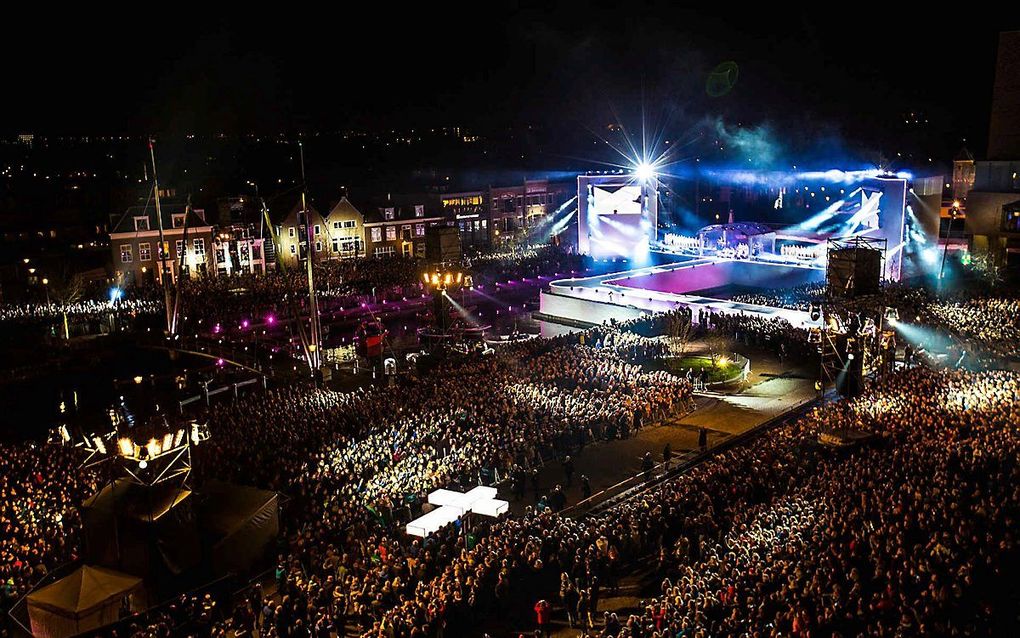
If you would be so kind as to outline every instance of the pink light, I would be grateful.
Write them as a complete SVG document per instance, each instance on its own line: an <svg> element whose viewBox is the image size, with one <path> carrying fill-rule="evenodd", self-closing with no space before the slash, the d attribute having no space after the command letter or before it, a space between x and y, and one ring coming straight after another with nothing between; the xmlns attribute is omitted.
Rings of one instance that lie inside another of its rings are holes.
<svg viewBox="0 0 1020 638"><path fill-rule="evenodd" d="M224 359L220 358L217 361L217 365L219 366L223 366L225 362L224 363Z"/></svg>
<svg viewBox="0 0 1020 638"><path fill-rule="evenodd" d="M271 314L266 317L266 323L270 325L274 325L276 320L274 315Z"/></svg>
<svg viewBox="0 0 1020 638"><path fill-rule="evenodd" d="M248 320L246 319L242 321L242 328L247 329L249 326L250 325Z"/></svg>

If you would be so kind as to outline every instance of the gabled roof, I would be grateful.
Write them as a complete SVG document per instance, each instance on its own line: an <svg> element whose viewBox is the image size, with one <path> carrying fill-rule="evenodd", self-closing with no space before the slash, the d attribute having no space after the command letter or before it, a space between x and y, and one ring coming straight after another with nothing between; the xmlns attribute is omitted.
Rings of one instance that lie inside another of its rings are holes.
<svg viewBox="0 0 1020 638"><path fill-rule="evenodd" d="M335 215L356 215L362 217L364 217L360 211L350 202L346 196L343 196L332 208L327 215L327 220Z"/></svg>
<svg viewBox="0 0 1020 638"><path fill-rule="evenodd" d="M973 162L974 158L970 151L966 147L962 147L957 153L954 157L954 161L969 161Z"/></svg>
<svg viewBox="0 0 1020 638"><path fill-rule="evenodd" d="M274 223L280 223L289 218L296 216L302 209L302 203L300 197L298 197L289 208L276 208L277 214L271 214ZM322 218L322 216L316 208L308 201L306 207L313 219L316 216ZM287 214L278 214L282 210L287 210Z"/></svg>
<svg viewBox="0 0 1020 638"><path fill-rule="evenodd" d="M136 231L134 219L138 217L146 217L149 221L149 230L158 230L158 223L154 204L130 206L123 214L113 215L111 233L130 233ZM173 216L183 214L187 209L186 204L168 202L161 204L160 209L163 221L164 230L174 229ZM205 227L209 225L204 216L204 211L191 208L186 223L189 228Z"/></svg>

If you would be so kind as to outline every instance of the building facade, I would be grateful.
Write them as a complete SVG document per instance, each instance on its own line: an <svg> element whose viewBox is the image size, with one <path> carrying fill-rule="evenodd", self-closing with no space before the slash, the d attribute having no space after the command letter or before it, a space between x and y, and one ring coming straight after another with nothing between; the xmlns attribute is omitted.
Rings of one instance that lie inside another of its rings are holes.
<svg viewBox="0 0 1020 638"><path fill-rule="evenodd" d="M497 244L518 239L536 226L541 219L553 213L575 195L575 188L573 184L552 183L547 180L525 180L524 184L513 186L495 187L489 188L491 242Z"/></svg>
<svg viewBox="0 0 1020 638"><path fill-rule="evenodd" d="M1012 266L1020 265L1020 160L1014 161L991 161L975 163L975 179L966 201L966 229L972 238L972 250L978 253L990 253L998 263Z"/></svg>
<svg viewBox="0 0 1020 638"><path fill-rule="evenodd" d="M1020 158L1020 31L1000 32L999 37L990 119L988 153L986 157L990 160L1011 160Z"/></svg>
<svg viewBox="0 0 1020 638"><path fill-rule="evenodd" d="M447 225L458 228L460 235L462 250L482 250L489 247L493 241L490 234L489 200L487 191L478 190L455 193L443 194L440 198L440 203Z"/></svg>
<svg viewBox="0 0 1020 638"><path fill-rule="evenodd" d="M214 237L213 246L215 270L216 275L245 274L265 274L267 270L267 263L264 239L252 236L252 229L247 225L234 225L226 227L220 227Z"/></svg>
<svg viewBox="0 0 1020 638"><path fill-rule="evenodd" d="M204 210L190 209L181 204L167 203L161 205L163 232L163 242L160 246L159 221L152 206L137 206L129 208L111 224L110 240L114 275L119 282L128 285L155 281L159 283L174 282L181 276L194 278L206 275L213 270L212 251L215 237L213 226L206 222Z"/></svg>
<svg viewBox="0 0 1020 638"><path fill-rule="evenodd" d="M361 257L366 256L365 217L346 197L342 197L324 217L313 207L309 205L307 212L303 211L299 200L275 226L279 266L285 268L296 267L303 263L309 237L313 241L315 261L324 260Z"/></svg>
<svg viewBox="0 0 1020 638"><path fill-rule="evenodd" d="M388 257L392 256L424 258L426 229L431 226L441 225L447 222L442 214L428 210L428 199L424 197L398 198L389 197L366 216L364 225L365 241L365 255L372 257Z"/></svg>
<svg viewBox="0 0 1020 638"><path fill-rule="evenodd" d="M332 258L353 258L365 256L365 237L364 216L346 197L342 197L327 215L328 248Z"/></svg>
<svg viewBox="0 0 1020 638"><path fill-rule="evenodd" d="M966 198L966 229L971 235L972 250L977 253L988 253L1001 265L1020 267L1020 76L1020 31L1000 33L991 112L987 161L975 161L973 184Z"/></svg>
<svg viewBox="0 0 1020 638"><path fill-rule="evenodd" d="M329 245L326 219L310 204L303 210L300 199L276 225L275 234L277 241L277 263L282 268L296 268L303 264L310 240L314 245L313 257L316 261L330 257L326 251Z"/></svg>

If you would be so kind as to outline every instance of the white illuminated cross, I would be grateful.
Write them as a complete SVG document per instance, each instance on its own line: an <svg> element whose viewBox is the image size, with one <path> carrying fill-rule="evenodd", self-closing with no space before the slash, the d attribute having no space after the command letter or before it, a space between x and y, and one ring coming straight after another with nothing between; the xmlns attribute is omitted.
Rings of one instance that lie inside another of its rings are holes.
<svg viewBox="0 0 1020 638"><path fill-rule="evenodd" d="M428 502L439 507L410 522L405 526L408 534L424 538L434 533L444 526L469 513L474 513L490 517L496 517L508 511L508 501L496 499L497 489L492 487L478 486L465 493L443 489L436 490L428 495Z"/></svg>

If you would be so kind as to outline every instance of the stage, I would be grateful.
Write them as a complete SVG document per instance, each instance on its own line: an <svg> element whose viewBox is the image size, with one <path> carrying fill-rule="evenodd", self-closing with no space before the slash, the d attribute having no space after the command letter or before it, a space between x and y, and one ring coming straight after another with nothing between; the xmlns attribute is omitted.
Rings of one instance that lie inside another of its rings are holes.
<svg viewBox="0 0 1020 638"><path fill-rule="evenodd" d="M597 324L613 320L626 320L654 313L670 311L682 306L690 307L696 321L699 310L721 314L742 314L771 318L782 318L794 325L806 327L818 325L806 312L731 301L700 293L732 286L747 288L785 288L825 281L825 271L817 267L752 259L736 259L701 257L684 258L678 256L671 263L589 277L562 279L551 282L548 290L541 292L540 311L545 318Z"/></svg>

